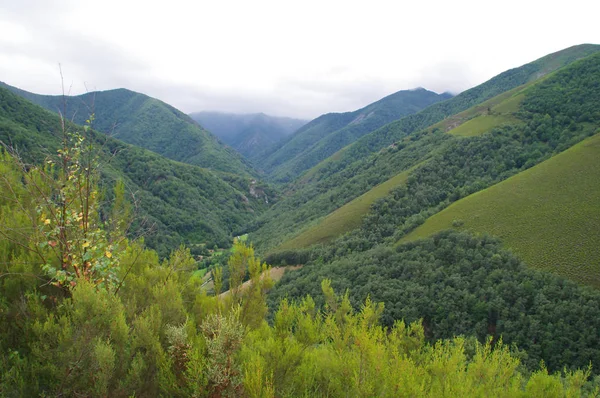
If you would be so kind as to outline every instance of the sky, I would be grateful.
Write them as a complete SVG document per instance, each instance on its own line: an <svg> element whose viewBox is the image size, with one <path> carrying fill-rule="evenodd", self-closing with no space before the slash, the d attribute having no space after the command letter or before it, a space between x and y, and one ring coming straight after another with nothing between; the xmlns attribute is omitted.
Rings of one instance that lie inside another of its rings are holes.
<svg viewBox="0 0 600 398"><path fill-rule="evenodd" d="M439 1L265 0L156 1L150 0L0 0L0 81L39 94L60 94L64 83L65 90L73 95L122 87L158 98L187 113L205 110L239 113L262 112L273 115L310 119L324 113L355 110L399 90L421 87L437 92L457 93L481 83L506 70L527 63L552 52L581 43L600 43L597 19L600 14L600 2L590 0L550 1L506 0L499 2L467 1Z"/></svg>

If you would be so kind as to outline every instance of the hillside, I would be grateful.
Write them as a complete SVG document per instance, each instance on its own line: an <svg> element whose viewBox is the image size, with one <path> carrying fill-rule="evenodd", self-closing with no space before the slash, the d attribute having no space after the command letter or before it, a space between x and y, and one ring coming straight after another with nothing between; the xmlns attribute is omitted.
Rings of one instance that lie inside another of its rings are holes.
<svg viewBox="0 0 600 398"><path fill-rule="evenodd" d="M582 44L553 53L532 62L519 67L508 70L477 86L463 92L450 100L435 104L416 114L407 116L396 122L390 123L379 129L363 137L334 156L323 165L317 165L312 178L318 180L325 179L355 162L367 160L369 156L410 134L431 126L449 117L457 114L507 91L536 80L579 59L583 58L600 51L600 45Z"/></svg>
<svg viewBox="0 0 600 398"><path fill-rule="evenodd" d="M85 123L91 113L95 113L94 128L124 142L150 150L170 159L216 170L242 175L254 175L252 167L236 152L227 148L214 136L200 126L188 116L169 105L157 99L125 89L116 89L107 91L91 92L83 95L66 97L66 115L73 122L80 125ZM28 100L53 112L64 112L63 96L38 95L1 83L1 85Z"/></svg>
<svg viewBox="0 0 600 398"><path fill-rule="evenodd" d="M510 249L530 266L563 275L575 281L600 287L600 186L600 133L539 164L489 188L468 196L429 218L420 226L400 241L404 242L432 235L442 230L451 228L489 234L500 238L504 246Z"/></svg>
<svg viewBox="0 0 600 398"><path fill-rule="evenodd" d="M269 173L274 180L284 182L292 180L303 172L352 142L386 124L407 115L415 113L435 103L450 98L450 93L439 94L420 88L419 89L399 91L356 111L343 113L332 113L321 116L305 125L285 141L275 148L271 149L264 159L257 164Z"/></svg>
<svg viewBox="0 0 600 398"><path fill-rule="evenodd" d="M169 160L154 153L119 141L101 134L91 132L90 139L101 149L102 184L107 192L111 192L116 180L120 179L124 181L131 200L137 207L133 234L137 235L143 232L147 245L158 250L161 255L166 255L181 244L186 243L194 248L197 243L228 244L233 233L239 233L243 226L252 220L268 206L263 197L258 198L249 194L250 179L226 173L219 173L198 167ZM60 122L58 116L43 109L0 87L0 141L14 148L26 161L39 163L49 154L55 154L60 144ZM71 129L80 129L74 125Z"/></svg>
<svg viewBox="0 0 600 398"><path fill-rule="evenodd" d="M306 227L300 235L283 243L266 258L273 264L303 264L303 268L283 276L269 297L273 304L284 297L293 302L310 293L318 307L330 301L319 291L320 280L328 279L335 290L348 291L348 306L358 307L365 298L383 302L382 322L390 327L399 319L422 322L426 337L430 342L458 335L471 336L480 341L502 339L503 343L519 347L525 367L536 370L542 359L549 370L600 362L600 342L595 323L600 294L581 282L598 287L599 202L600 98L600 54L595 54L566 66L540 79L469 109L447 127L439 126L414 132L371 157L372 168L383 171L400 170L388 181L317 222L301 222L310 213L297 204L286 209L294 221ZM343 190L324 192L314 208L319 213ZM359 226L342 235L336 235L349 223L355 223L357 214L362 219ZM362 217L361 202L379 195ZM538 269L528 266L528 255L542 263ZM350 178L342 185L360 187L361 181ZM285 224L271 224L284 236ZM501 239L485 234L473 235L469 231L499 234ZM329 239L328 244L320 245L313 237ZM409 240L420 231L423 239ZM310 187L310 179L302 182Z"/></svg>
<svg viewBox="0 0 600 398"><path fill-rule="evenodd" d="M253 159L267 148L276 144L303 126L307 121L298 119L282 117L273 117L262 113L252 114L236 114L204 111L191 113L190 117L248 159Z"/></svg>
<svg viewBox="0 0 600 398"><path fill-rule="evenodd" d="M259 218L253 239L261 249L267 251L289 240L322 218L381 183L429 159L437 158L439 162L427 162L412 172L425 180L407 180L414 190L423 188L421 181L436 180L438 185L427 189L437 190L444 187L428 208L427 213L451 198L456 199L491 185L498 178L503 179L537 163L550 153L561 151L594 132L585 120L592 120L596 107L593 80L598 77L597 56L591 56L580 62L573 63L572 73L550 73L527 85L515 85L514 76L533 77L531 70L540 70L540 60L503 74L450 100L434 105L418 114L409 116L388 125L363 138L388 132L392 137L396 133L400 138L369 156L346 163L348 151L353 151L354 143L309 172L289 189L287 197ZM477 115L495 118L496 125L481 123L477 134L467 138L464 134L446 134L447 129L439 127L414 131L424 120L439 122L436 115L440 106L455 108L469 115L462 122L475 121ZM385 225L386 232L371 232L382 239L397 229L383 217L372 225L378 230L380 225ZM581 54L582 49L589 51L600 48L592 46L578 46L563 51L563 60L573 60L567 54ZM410 214L402 222L413 223L428 215L420 215L420 205L407 210ZM465 162L474 156L481 160L483 169L479 170ZM482 134L504 125L508 126L501 135ZM504 87L499 98L487 98L489 91L500 91ZM434 177L435 172L451 181L457 176L461 177L452 185L442 178ZM506 161L502 167L485 164L500 161L502 156ZM454 158L460 152L464 159L456 158L456 164L448 165L447 161ZM476 102L472 110L462 109L466 102ZM406 134L399 126L412 126ZM463 187L466 178L473 178L468 183L469 188ZM469 175L468 170L477 170L477 174ZM489 150L496 151L499 155L489 155ZM577 115L578 109L585 109L582 115ZM581 102L586 96L590 96L590 101ZM568 133L560 135L565 127ZM556 59L549 56L541 60ZM562 114L556 110L562 107ZM550 87L550 95L545 95Z"/></svg>

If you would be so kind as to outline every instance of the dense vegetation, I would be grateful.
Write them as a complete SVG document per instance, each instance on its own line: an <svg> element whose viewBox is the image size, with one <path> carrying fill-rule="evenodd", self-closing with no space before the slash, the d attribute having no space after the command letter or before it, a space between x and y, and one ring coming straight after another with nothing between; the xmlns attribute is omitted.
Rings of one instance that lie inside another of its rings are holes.
<svg viewBox="0 0 600 398"><path fill-rule="evenodd" d="M274 180L285 182L290 181L340 149L382 126L407 115L415 113L433 104L452 97L446 93L439 95L433 92L420 88L421 89L399 91L356 111L343 113L332 113L321 116L302 127L287 140L263 154L264 159L257 163L272 176Z"/></svg>
<svg viewBox="0 0 600 398"><path fill-rule="evenodd" d="M265 294L272 282L264 275L269 268L255 257L253 250L240 242L228 263L230 291L220 296L220 270L214 269L216 296L207 296L193 272L195 262L186 249L175 250L167 261L160 262L156 253L124 238L122 227L129 221L118 185L108 222L100 222L95 174L89 170L91 149L79 134L71 134L61 150L61 161L38 168L23 168L20 162L4 154L1 163L3 181L12 191L0 198L1 233L7 238L0 241L0 260L4 267L0 279L0 394L4 396L237 396L260 397L289 396L463 396L467 395L544 396L575 396L598 392L593 383L586 383L590 371L567 371L550 376L544 366L532 373L521 369L519 359L500 343L492 340L483 345L468 339L457 338L429 345L424 337L429 332L418 323L397 322L388 330L377 323L385 307L366 298L359 313L352 310L348 296L336 296L329 280L320 283L325 306L319 308L309 296L295 302L281 301L271 326L265 322L266 307ZM248 272L251 283L244 287L240 283ZM504 262L493 256L492 263Z"/></svg>
<svg viewBox="0 0 600 398"><path fill-rule="evenodd" d="M476 238L464 233L446 232L430 238L402 245L396 248L380 246L369 251L336 257L327 251L314 251L312 255L314 259L298 271L287 273L275 287L270 298L273 304L283 297L296 299L310 293L319 304L323 300L318 288L323 277L331 279L333 288L341 292L349 288L351 305L358 306L368 295L375 301L382 301L385 306L382 316L383 325L391 326L395 320L402 319L409 323L422 318L426 337L432 341L459 335L475 336L482 342L489 336L502 339L505 344L516 344L521 351L521 363L534 370L542 359L550 370L559 370L565 367L583 367L600 362L600 346L598 309L600 305L600 293L553 275L529 269L514 256L500 248L499 242L489 237ZM592 370L597 374L598 368Z"/></svg>
<svg viewBox="0 0 600 398"><path fill-rule="evenodd" d="M450 135L436 128L413 133L366 159L357 161L345 167L334 161L322 166L317 173L331 174L325 179L315 175L297 183L295 192L265 213L253 238L263 248L273 248L314 225L323 217L372 187L419 164L411 174L406 185L400 187L377 205L363 227L367 240L374 242L395 234L397 238L455 200L482 189L534 165L563 150L595 132L595 112L600 109L595 81L600 78L598 56L592 56L573 64L525 89L510 120L482 136L463 137ZM585 102L586 116L582 119L577 113L578 105ZM516 103L510 97L505 100L512 106ZM456 101L458 97L432 107ZM502 108L506 103L501 101L497 106Z"/></svg>
<svg viewBox="0 0 600 398"><path fill-rule="evenodd" d="M458 199L478 191L532 166L570 147L584 138L596 133L600 128L600 92L597 81L600 77L600 55L594 55L558 72L550 78L528 89L519 114L522 121L515 126L503 125L481 136L454 139L448 142L441 148L424 164L411 173L406 183L393 191L390 195L376 203L364 220L362 228L347 238L348 246L354 250L365 245L366 240L372 244L381 242L388 237L396 240L431 216ZM581 168L594 167L595 162L591 161ZM579 194L577 190L570 190L569 195L574 196ZM355 236L360 242L351 243Z"/></svg>
<svg viewBox="0 0 600 398"><path fill-rule="evenodd" d="M249 164L234 151L225 147L211 134L196 123L188 116L171 106L151 97L125 89L120 89L89 93L77 96L49 96L33 94L4 84L4 86L19 95L53 112L62 112L75 123L83 125L91 113L95 114L93 125L95 129L127 143L147 149L173 160L216 170L242 175L251 175L256 174Z"/></svg>
<svg viewBox="0 0 600 398"><path fill-rule="evenodd" d="M308 121L290 118L269 116L262 113L254 114L234 114L204 111L192 113L189 116L248 159L259 162L264 150L276 144L303 126Z"/></svg>
<svg viewBox="0 0 600 398"><path fill-rule="evenodd" d="M98 146L102 158L101 183L109 199L116 180L123 179L131 201L136 207L136 217L131 230L132 236L144 235L148 246L154 248L163 256L183 243L207 243L210 248L215 244L226 245L231 241L232 234L238 234L257 214L267 208L264 197L254 197L249 193L250 179L231 174L219 173L193 166L171 161L146 150L128 145L89 130L90 137ZM14 148L27 162L40 163L49 155L55 153L61 143L60 122L58 117L0 87L0 141ZM272 201L272 192L266 187L261 187Z"/></svg>

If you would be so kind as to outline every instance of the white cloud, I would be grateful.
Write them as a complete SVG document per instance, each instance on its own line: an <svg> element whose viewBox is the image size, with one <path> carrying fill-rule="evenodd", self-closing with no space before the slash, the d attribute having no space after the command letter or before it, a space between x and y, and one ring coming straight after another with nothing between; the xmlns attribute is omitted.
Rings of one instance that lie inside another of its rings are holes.
<svg viewBox="0 0 600 398"><path fill-rule="evenodd" d="M60 85L57 64L61 63L68 84L72 82L74 94L92 89L124 87L157 97L187 112L206 109L239 112L261 111L274 114L314 118L324 112L352 110L398 90L420 86L437 91L461 91L506 70L568 46L585 42L600 42L596 19L600 6L587 0L574 0L564 4L509 0L499 3L432 1L428 2L303 0L295 2L262 0L246 1L162 1L118 0L90 1L0 0L0 80L33 92L58 94Z"/></svg>

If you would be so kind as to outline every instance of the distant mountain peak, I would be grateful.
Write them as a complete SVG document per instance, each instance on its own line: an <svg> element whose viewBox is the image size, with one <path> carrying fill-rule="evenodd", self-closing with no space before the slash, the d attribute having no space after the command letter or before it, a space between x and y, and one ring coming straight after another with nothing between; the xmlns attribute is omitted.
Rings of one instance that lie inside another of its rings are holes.
<svg viewBox="0 0 600 398"><path fill-rule="evenodd" d="M276 117L268 115L262 112L245 114L240 114L205 111L190 113L190 117L221 139L226 144L230 146L246 157L251 158L266 148L274 145L304 125L308 121L284 117Z"/></svg>

